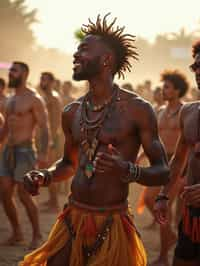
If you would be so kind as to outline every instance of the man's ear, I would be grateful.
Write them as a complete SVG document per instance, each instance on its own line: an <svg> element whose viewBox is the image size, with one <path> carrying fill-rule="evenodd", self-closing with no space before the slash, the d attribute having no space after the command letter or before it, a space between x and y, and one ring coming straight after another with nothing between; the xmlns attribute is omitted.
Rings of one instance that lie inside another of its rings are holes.
<svg viewBox="0 0 200 266"><path fill-rule="evenodd" d="M103 58L103 66L105 67L109 67L111 70L113 68L114 62L114 58L112 54L113 53L107 53L103 56L102 60Z"/></svg>

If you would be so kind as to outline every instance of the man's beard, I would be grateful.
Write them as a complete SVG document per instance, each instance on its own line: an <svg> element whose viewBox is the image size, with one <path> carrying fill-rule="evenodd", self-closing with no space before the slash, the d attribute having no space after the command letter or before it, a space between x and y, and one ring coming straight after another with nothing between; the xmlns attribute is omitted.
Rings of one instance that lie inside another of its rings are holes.
<svg viewBox="0 0 200 266"><path fill-rule="evenodd" d="M76 72L76 70L74 70L73 77L74 80L78 81L85 80L89 80L95 76L100 73L100 57L98 56L93 60L87 63L86 65L82 64L81 69L81 70Z"/></svg>
<svg viewBox="0 0 200 266"><path fill-rule="evenodd" d="M9 78L9 80L8 87L11 88L18 88L21 84L22 81L21 78Z"/></svg>

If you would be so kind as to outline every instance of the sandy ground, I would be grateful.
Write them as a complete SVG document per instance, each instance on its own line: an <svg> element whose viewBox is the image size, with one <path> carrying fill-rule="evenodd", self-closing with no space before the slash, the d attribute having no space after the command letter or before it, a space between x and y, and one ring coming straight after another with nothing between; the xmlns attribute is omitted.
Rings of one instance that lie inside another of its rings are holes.
<svg viewBox="0 0 200 266"><path fill-rule="evenodd" d="M27 252L27 247L29 242L31 238L31 227L25 212L23 206L17 201L21 221L25 235L26 245L24 246L18 246L12 247L4 246L0 246L0 266L16 266L21 259ZM152 262L158 255L159 245L159 237L158 228L155 230L147 230L143 228L148 225L152 218L146 210L140 217L135 212L135 222L138 229L141 234L148 256L148 263ZM40 208L41 227L44 239L44 241L47 237L51 227L56 219L56 214L46 213L42 212L42 207L40 207L42 202L46 201L47 197L47 192L44 190L42 190L40 196L37 197L37 201ZM10 232L10 227L1 205L0 203L0 241L7 238ZM141 187L136 185L132 185L130 189L130 202L134 211L136 203ZM63 207L66 197L64 194L60 196L60 203ZM173 250L170 253L172 259Z"/></svg>

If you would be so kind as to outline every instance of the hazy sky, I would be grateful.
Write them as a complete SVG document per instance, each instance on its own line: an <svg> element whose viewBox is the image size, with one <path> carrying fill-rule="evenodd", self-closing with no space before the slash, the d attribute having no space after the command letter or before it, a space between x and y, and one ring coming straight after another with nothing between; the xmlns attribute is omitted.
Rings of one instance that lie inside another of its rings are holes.
<svg viewBox="0 0 200 266"><path fill-rule="evenodd" d="M33 28L39 43L47 47L51 47L58 48L71 53L74 51L76 44L73 34L76 29L80 28L82 23L87 23L88 17L95 18L98 13L103 14L110 12L112 13L112 17L118 17L118 21L121 26L126 25L126 31L137 36L139 35L152 41L157 33L174 32L180 30L181 27L185 27L187 31L192 31L200 27L200 0L121 0L79 0L75 1L71 0L26 0L27 5L31 8L38 8L38 19L40 20L40 24L36 24Z"/></svg>

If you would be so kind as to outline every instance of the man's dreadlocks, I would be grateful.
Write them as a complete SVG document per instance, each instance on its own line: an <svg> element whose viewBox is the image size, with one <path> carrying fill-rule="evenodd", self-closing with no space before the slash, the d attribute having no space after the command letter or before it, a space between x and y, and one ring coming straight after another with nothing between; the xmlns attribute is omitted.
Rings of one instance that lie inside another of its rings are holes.
<svg viewBox="0 0 200 266"><path fill-rule="evenodd" d="M100 36L105 44L110 48L111 48L115 55L116 59L116 67L114 73L118 73L119 78L122 76L124 79L124 73L127 69L130 73L132 66L130 62L130 58L133 57L131 58L137 59L137 55L138 55L135 51L136 47L132 44L135 42L135 36L128 34L123 34L125 27L121 27L117 26L116 28L113 27L117 19L116 17L109 25L107 22L107 18L110 13L109 13L104 16L103 20L102 21L100 15L97 16L97 18L96 23L94 23L89 19L88 18L89 24L85 25L82 26L82 32L86 35L95 35Z"/></svg>

